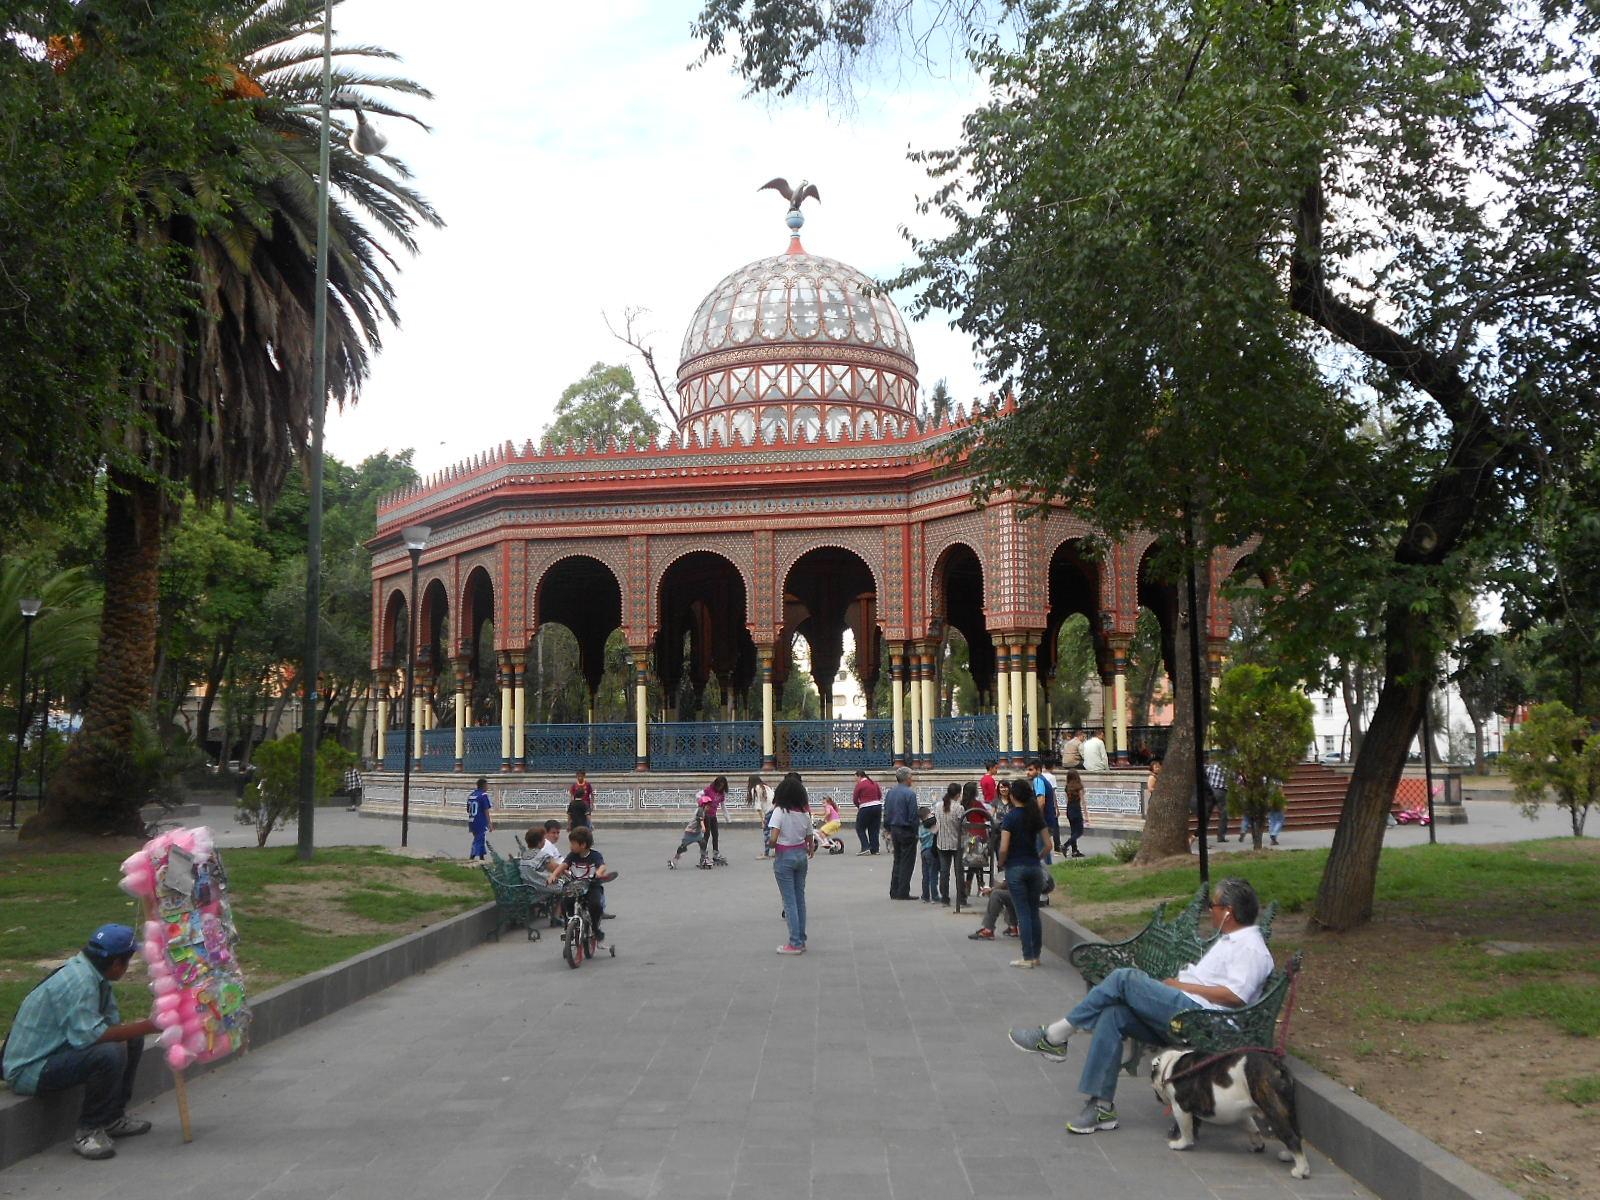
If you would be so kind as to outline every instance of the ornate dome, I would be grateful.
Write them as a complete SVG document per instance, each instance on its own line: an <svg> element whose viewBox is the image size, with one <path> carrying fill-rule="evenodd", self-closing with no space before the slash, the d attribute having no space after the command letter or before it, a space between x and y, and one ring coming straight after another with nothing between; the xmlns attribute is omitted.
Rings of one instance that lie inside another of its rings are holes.
<svg viewBox="0 0 1600 1200"><path fill-rule="evenodd" d="M916 412L916 362L905 324L894 303L865 275L844 263L804 252L796 229L787 253L754 261L724 278L701 302L685 334L677 380L680 403L680 432L728 444L735 436L754 443L758 430L763 440L856 436L902 431Z"/></svg>

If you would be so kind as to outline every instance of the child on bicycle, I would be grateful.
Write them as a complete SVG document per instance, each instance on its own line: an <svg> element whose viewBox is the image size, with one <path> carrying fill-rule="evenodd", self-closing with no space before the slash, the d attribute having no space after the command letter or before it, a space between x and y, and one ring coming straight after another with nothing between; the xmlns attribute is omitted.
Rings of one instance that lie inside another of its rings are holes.
<svg viewBox="0 0 1600 1200"><path fill-rule="evenodd" d="M696 806L694 814L682 833L680 843L672 858L668 862L669 869L675 869L678 860L690 846L699 846L699 869L712 869L712 864L707 854L707 807L703 802Z"/></svg>
<svg viewBox="0 0 1600 1200"><path fill-rule="evenodd" d="M605 898L603 883L615 877L615 873L606 870L602 853L593 846L593 834L586 825L570 829L568 841L571 848L560 866L551 875L551 883L557 883L566 878L591 881L583 900L588 909L596 940L601 942L605 937L601 924Z"/></svg>

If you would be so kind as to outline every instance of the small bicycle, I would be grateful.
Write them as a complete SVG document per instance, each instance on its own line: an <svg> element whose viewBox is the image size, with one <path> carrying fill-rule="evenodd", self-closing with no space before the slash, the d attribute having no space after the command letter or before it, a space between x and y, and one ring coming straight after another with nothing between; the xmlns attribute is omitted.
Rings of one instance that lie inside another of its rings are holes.
<svg viewBox="0 0 1600 1200"><path fill-rule="evenodd" d="M566 912L562 937L564 957L570 968L577 969L584 959L596 957L599 944L597 934L586 901L588 891L593 880L589 879L568 880L562 887L563 905ZM607 949L611 958L616 956L616 947L610 944Z"/></svg>

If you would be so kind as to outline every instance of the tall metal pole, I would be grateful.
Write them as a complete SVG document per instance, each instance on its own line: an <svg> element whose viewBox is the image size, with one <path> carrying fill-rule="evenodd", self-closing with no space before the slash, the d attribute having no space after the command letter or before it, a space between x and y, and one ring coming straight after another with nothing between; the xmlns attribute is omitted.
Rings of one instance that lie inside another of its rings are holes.
<svg viewBox="0 0 1600 1200"><path fill-rule="evenodd" d="M403 776L401 846L406 847L408 843L409 809L409 793L415 718L415 703L413 695L418 635L416 616L416 597L421 547L414 547L409 549L411 560L410 595L407 625L407 668L403 701L406 707L405 735L403 758Z"/></svg>
<svg viewBox="0 0 1600 1200"><path fill-rule="evenodd" d="M299 786L298 858L310 860L314 845L315 793L318 736L320 729L319 665L323 467L323 432L326 404L326 354L331 78L331 0L324 0L322 79L320 109L319 164L317 196L316 261L314 307L313 394L311 398L310 494L308 520L305 647L303 681L302 753Z"/></svg>
<svg viewBox="0 0 1600 1200"><path fill-rule="evenodd" d="M24 638L20 677L16 700L17 704L17 720L15 750L11 786L10 828L17 828L17 807L25 732L25 701L32 622L37 614L24 611L22 615L24 626Z"/></svg>
<svg viewBox="0 0 1600 1200"><path fill-rule="evenodd" d="M1434 820L1432 735L1430 714L1432 690L1431 683L1425 698L1422 720L1422 736L1429 838L1430 844L1437 844Z"/></svg>
<svg viewBox="0 0 1600 1200"><path fill-rule="evenodd" d="M1188 614L1188 652L1190 665L1193 735L1193 767L1197 814L1197 844L1201 884L1209 888L1209 864L1207 830L1209 812L1214 801L1204 767L1203 757L1206 738L1202 690L1200 636L1198 621L1197 585L1194 559L1195 543L1192 509L1185 504L1186 594Z"/></svg>
<svg viewBox="0 0 1600 1200"><path fill-rule="evenodd" d="M39 802L42 808L45 789L46 775L46 745L48 730L49 708L49 697L48 680L42 680L37 689L41 710L38 764L38 792ZM48 672L52 664L48 658L44 665L44 670Z"/></svg>

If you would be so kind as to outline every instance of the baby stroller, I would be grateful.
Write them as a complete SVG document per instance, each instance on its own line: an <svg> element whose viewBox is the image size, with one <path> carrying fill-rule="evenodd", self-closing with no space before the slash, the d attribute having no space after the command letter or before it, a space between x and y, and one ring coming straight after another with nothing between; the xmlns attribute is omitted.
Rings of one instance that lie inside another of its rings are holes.
<svg viewBox="0 0 1600 1200"><path fill-rule="evenodd" d="M992 888L994 879L994 862L996 842L992 816L984 808L973 808L963 811L961 826L959 900L963 905L974 891Z"/></svg>

